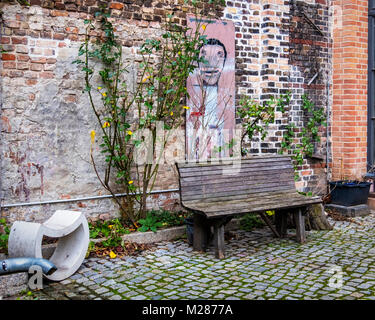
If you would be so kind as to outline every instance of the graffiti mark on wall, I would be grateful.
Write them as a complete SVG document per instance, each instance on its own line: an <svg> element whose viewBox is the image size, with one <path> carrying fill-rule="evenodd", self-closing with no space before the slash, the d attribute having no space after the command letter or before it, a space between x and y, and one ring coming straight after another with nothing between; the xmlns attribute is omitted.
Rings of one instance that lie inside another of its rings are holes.
<svg viewBox="0 0 375 320"><path fill-rule="evenodd" d="M11 161L11 163L17 166L18 181L16 185L11 187L12 193L17 196L17 197L26 201L30 201L31 189L39 189L42 196L44 193L44 166L31 162L26 162L27 155L19 152L13 152L10 148L8 152L5 153L5 158L9 158Z"/></svg>

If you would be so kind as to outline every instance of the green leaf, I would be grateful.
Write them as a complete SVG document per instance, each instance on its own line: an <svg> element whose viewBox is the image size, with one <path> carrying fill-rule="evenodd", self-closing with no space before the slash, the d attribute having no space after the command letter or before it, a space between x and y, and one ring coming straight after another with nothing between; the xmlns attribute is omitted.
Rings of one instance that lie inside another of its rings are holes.
<svg viewBox="0 0 375 320"><path fill-rule="evenodd" d="M135 147L139 147L142 143L142 141L140 140L134 140L133 142L135 146Z"/></svg>
<svg viewBox="0 0 375 320"><path fill-rule="evenodd" d="M148 231L149 228L145 226L140 226L142 227L138 228L138 231L144 232Z"/></svg>

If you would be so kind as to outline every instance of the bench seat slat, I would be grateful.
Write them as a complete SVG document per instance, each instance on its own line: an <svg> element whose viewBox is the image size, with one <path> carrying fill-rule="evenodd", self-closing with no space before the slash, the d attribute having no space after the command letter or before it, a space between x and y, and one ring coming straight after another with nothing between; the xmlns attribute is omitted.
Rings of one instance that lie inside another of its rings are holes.
<svg viewBox="0 0 375 320"><path fill-rule="evenodd" d="M253 198L230 200L214 201L216 202L209 201L193 202L187 201L182 204L187 208L204 213L208 218L213 217L222 216L230 214L236 214L256 212L270 210L306 206L311 204L320 203L321 199L318 197L307 197L302 195L289 193L279 193L272 196L259 198Z"/></svg>
<svg viewBox="0 0 375 320"><path fill-rule="evenodd" d="M295 189L289 188L291 189L286 190L271 192L266 191L264 192L259 192L251 194L241 194L233 196L234 197L219 196L211 198L200 199L184 201L182 202L191 204L198 203L208 203L206 204L223 201L228 202L233 201L237 202L237 200L245 201L255 201L261 199L271 199L283 197L290 198L296 196L294 195L301 196L303 195L298 194Z"/></svg>
<svg viewBox="0 0 375 320"><path fill-rule="evenodd" d="M247 208L235 209L237 210L231 209L226 210L228 211L206 212L205 214L207 218L224 217L224 216L240 214L248 213L252 213L263 212L269 210L277 210L286 209L299 208L302 206L306 206L308 205L320 203L322 201L312 201L308 203L304 202L295 202L292 204L289 202L284 203L286 204L281 203L267 204L265 203L257 207Z"/></svg>
<svg viewBox="0 0 375 320"><path fill-rule="evenodd" d="M312 203L316 203L320 201L320 199L313 199L290 198L288 199L267 199L255 201L251 201L241 200L236 203L234 201L229 203L223 202L218 203L214 205L210 203L199 205L193 207L196 209L200 209L206 213L210 213L218 211L229 210L237 211L237 209L241 209L246 208L248 212L252 212L253 208L257 208L260 206L270 208L269 210L276 206L279 208L283 207L287 207L287 203L293 205L298 203L300 205L305 205ZM188 206L192 208L193 206Z"/></svg>
<svg viewBox="0 0 375 320"><path fill-rule="evenodd" d="M241 197L235 198L222 197L218 197L214 199L209 198L190 201L183 201L183 203L191 205L200 204L208 207L217 205L218 202L224 202L229 205L232 204L253 202L272 201L277 201L281 199L291 200L300 199L307 200L313 198L319 198L317 197L309 197L298 194L295 190L291 189L290 190L278 192L274 192L272 193L268 192L255 194L241 195Z"/></svg>
<svg viewBox="0 0 375 320"><path fill-rule="evenodd" d="M244 199L250 201L251 201L262 198L263 199L274 197L274 195L268 192L257 192L259 193L255 193L252 195L246 194L242 194L234 195L228 200L228 197L224 196L218 196L210 198L203 199L202 198L194 200L183 201L183 203L187 203L191 205L202 203L202 199L205 204L206 203L209 203L225 201L238 200L242 200ZM282 194L286 196L284 197L289 197L295 194L296 193L295 189L291 189L289 190L283 191ZM282 192L277 192L278 195Z"/></svg>

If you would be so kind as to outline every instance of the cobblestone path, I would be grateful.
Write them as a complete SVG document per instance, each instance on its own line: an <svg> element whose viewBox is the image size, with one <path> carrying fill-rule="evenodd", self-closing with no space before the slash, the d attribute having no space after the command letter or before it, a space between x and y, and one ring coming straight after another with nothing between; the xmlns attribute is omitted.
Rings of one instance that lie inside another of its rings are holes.
<svg viewBox="0 0 375 320"><path fill-rule="evenodd" d="M45 283L43 290L33 291L31 295L24 294L9 299L111 299L115 300L126 299L136 300L189 299L253 299L257 300L272 299L332 299L375 299L375 216L373 212L370 216L353 218L358 223L331 221L335 225L333 231L307 231L307 244L299 245L293 238L275 239L268 229L258 229L251 232L235 231L236 237L226 243L226 258L222 260L215 259L212 249L205 253L195 253L185 240L159 243L156 247L137 256L111 259L88 258L84 262L79 271L68 279L59 283Z"/></svg>

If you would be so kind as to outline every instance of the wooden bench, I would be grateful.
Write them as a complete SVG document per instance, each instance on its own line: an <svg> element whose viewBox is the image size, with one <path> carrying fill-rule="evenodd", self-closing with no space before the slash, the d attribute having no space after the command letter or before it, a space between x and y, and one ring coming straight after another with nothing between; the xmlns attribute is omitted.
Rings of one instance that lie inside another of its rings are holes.
<svg viewBox="0 0 375 320"><path fill-rule="evenodd" d="M289 156L280 155L256 156L238 161L225 161L209 163L176 163L179 175L181 205L194 214L194 232L193 249L199 251L204 251L208 248L213 228L213 239L216 258L224 258L224 226L236 215L248 213L258 213L277 237L285 237L287 232L287 213L292 211L296 225L296 239L301 243L306 242L304 216L309 205L321 203L320 197L308 197L297 193L295 186L293 165ZM266 213L269 210L275 210L275 227L271 222Z"/></svg>

